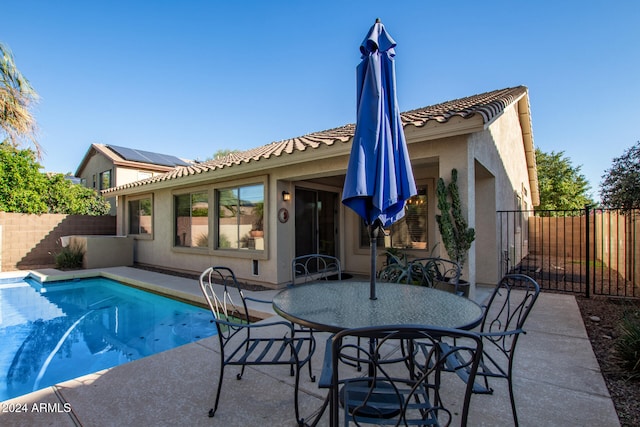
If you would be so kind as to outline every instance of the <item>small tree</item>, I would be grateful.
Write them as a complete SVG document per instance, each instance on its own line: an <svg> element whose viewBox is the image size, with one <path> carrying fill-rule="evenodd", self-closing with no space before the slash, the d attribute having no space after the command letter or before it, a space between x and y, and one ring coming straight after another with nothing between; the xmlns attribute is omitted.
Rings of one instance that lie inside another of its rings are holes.
<svg viewBox="0 0 640 427"><path fill-rule="evenodd" d="M635 145L625 151L623 155L614 159L611 168L607 170L603 176L603 180L601 184L601 195L603 206L619 208L626 210L640 208L640 140Z"/></svg>
<svg viewBox="0 0 640 427"><path fill-rule="evenodd" d="M5 142L0 144L0 211L35 214L52 213L87 215L106 215L109 211L109 204L94 190L74 183L64 178L63 174L54 174L46 175L40 172L41 166L37 163L35 153L29 149L19 149L9 143Z"/></svg>
<svg viewBox="0 0 640 427"><path fill-rule="evenodd" d="M445 248L450 258L458 263L462 269L467 259L467 253L475 239L475 230L472 228L468 228L468 224L462 214L461 205L457 183L457 170L452 168L451 175L451 182L447 186L442 178L438 178L437 191L438 207L441 213L440 215L436 215L436 219Z"/></svg>
<svg viewBox="0 0 640 427"><path fill-rule="evenodd" d="M594 202L588 193L590 187L586 178L580 172L581 166L574 167L571 163L571 159L564 157L564 152L558 152L544 153L539 149L535 149L538 180L538 187L540 195L540 205L534 208L538 211L547 210L568 210L581 209L587 204L594 205Z"/></svg>

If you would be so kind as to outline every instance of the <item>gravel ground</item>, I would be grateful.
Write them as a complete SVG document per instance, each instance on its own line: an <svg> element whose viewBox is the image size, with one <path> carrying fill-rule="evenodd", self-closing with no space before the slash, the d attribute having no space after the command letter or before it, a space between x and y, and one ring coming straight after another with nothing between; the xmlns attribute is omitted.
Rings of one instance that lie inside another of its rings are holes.
<svg viewBox="0 0 640 427"><path fill-rule="evenodd" d="M601 297L592 297L588 299L577 295L576 299L580 308L587 332L604 378L609 390L622 426L640 426L640 379L630 380L629 375L622 366L614 348L615 341L619 335L618 326L626 311L631 309L640 310L640 301L629 301L617 300Z"/></svg>

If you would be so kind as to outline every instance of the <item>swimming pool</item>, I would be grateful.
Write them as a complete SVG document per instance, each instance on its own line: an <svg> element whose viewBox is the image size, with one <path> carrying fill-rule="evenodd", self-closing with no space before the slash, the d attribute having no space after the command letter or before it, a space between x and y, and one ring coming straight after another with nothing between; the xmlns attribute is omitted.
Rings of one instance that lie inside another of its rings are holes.
<svg viewBox="0 0 640 427"><path fill-rule="evenodd" d="M22 395L64 381L135 360L216 334L210 311L172 299L127 286L103 277L41 283L28 277L23 279L1 279L0 284L0 374L0 401Z"/></svg>

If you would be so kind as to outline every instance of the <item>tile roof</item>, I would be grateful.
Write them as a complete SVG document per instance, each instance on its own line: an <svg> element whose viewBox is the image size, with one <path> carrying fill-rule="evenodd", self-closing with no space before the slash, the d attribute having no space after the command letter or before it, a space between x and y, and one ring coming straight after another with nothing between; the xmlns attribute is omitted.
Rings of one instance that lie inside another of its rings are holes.
<svg viewBox="0 0 640 427"><path fill-rule="evenodd" d="M354 135L356 124L349 124L337 128L321 131L290 139L275 142L245 151L231 153L222 158L177 168L169 172L142 180L105 190L101 193L107 193L180 178L270 158L305 150L318 148L322 146L332 146L337 142L348 143ZM490 122L501 113L509 105L520 99L527 91L526 86L518 86L479 94L401 113L404 128L409 125L421 127L434 120L439 123L446 123L452 118L457 116L466 119L478 114L482 116L485 124Z"/></svg>

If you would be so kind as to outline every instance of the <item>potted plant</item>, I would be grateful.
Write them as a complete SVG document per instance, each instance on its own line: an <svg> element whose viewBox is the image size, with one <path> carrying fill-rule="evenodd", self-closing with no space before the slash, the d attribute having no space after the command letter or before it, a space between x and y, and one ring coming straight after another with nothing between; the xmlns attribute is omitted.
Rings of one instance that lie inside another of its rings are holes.
<svg viewBox="0 0 640 427"><path fill-rule="evenodd" d="M468 251L472 243L475 239L475 229L469 228L467 222L462 214L460 198L457 183L457 171L454 167L451 172L451 181L447 186L442 177L438 179L437 190L437 197L438 201L437 205L440 211L440 215L436 215L436 219L443 243L450 259L456 261L462 271L466 261Z"/></svg>

